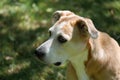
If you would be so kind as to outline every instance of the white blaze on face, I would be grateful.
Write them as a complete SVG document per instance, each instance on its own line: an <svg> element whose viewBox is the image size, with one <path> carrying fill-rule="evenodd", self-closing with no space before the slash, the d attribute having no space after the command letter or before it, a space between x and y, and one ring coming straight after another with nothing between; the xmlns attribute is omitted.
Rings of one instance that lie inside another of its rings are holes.
<svg viewBox="0 0 120 80"><path fill-rule="evenodd" d="M51 34L50 38L39 47L37 48L44 47L45 49L46 55L44 59L44 61L51 64L52 63L60 62L64 62L68 57L68 55L69 51L67 51L68 49L66 51L65 47L68 47L66 43L59 43L58 38L59 35L61 35L66 39L69 41L71 39L72 35L72 34L71 32L71 36L67 34L65 34L62 30L62 29L67 23L67 27L71 29L72 31L72 27L70 26L71 25L66 22L62 22L61 24L56 24L48 30L52 33Z"/></svg>

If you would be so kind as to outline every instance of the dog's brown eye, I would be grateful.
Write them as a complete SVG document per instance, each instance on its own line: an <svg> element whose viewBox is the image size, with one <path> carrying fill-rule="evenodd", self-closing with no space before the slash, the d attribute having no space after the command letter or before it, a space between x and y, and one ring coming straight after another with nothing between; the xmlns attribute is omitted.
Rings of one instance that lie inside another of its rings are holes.
<svg viewBox="0 0 120 80"><path fill-rule="evenodd" d="M58 38L58 40L60 43L64 43L68 40L63 37L64 36L59 35Z"/></svg>

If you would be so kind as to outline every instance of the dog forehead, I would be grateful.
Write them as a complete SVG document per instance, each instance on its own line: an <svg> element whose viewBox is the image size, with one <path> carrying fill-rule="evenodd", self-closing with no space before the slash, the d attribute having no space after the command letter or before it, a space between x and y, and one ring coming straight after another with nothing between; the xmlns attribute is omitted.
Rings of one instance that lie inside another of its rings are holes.
<svg viewBox="0 0 120 80"><path fill-rule="evenodd" d="M49 27L49 31L52 32L53 35L57 35L61 34L66 35L70 37L72 36L74 27L75 27L77 19L78 20L83 18L76 15L71 15L69 16L64 16L59 19L50 29Z"/></svg>
<svg viewBox="0 0 120 80"><path fill-rule="evenodd" d="M62 31L63 27L64 27L68 24L67 23L66 21L63 22L54 24L49 30L50 31L54 33L60 33Z"/></svg>
<svg viewBox="0 0 120 80"><path fill-rule="evenodd" d="M71 24L74 23L78 18L79 17L75 15L72 15L68 16L64 16L59 19L61 20L59 20L48 30L53 32L56 31L67 31L68 33L68 30L72 30L69 28L73 28L74 25Z"/></svg>

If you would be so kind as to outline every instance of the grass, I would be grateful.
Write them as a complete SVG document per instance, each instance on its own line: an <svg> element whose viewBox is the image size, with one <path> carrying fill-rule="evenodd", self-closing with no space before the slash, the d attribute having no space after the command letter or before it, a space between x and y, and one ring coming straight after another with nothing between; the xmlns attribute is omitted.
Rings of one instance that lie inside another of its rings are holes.
<svg viewBox="0 0 120 80"><path fill-rule="evenodd" d="M0 3L0 80L65 80L65 67L63 67L57 68L53 66L49 66L40 62L40 61L35 58L34 53L35 48L39 45L46 39L47 39L48 34L46 34L49 27L52 26L51 21L51 16L53 12L57 10L61 10L65 9L66 10L70 10L76 13L77 14L82 16L91 18L94 22L95 25L99 30L104 31L108 33L113 37L120 43L120 1L118 0L103 0L105 1L99 0L74 0L76 1L71 0L67 1L63 0L41 0L43 1L37 0L28 0L30 1L24 0L2 0Z"/></svg>

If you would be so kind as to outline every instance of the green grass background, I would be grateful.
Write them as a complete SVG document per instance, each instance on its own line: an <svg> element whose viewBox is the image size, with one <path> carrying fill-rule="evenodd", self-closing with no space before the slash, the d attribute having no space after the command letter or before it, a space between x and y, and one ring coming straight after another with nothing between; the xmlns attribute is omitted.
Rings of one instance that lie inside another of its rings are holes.
<svg viewBox="0 0 120 80"><path fill-rule="evenodd" d="M64 67L57 68L53 66L49 66L42 63L35 58L34 53L35 48L43 42L48 37L47 30L51 25L52 27L51 21L51 17L54 11L59 10L70 10L77 14L81 16L87 17L92 19L96 27L100 30L108 33L113 37L120 43L120 0L1 0L0 3L0 80L65 80L65 72L66 68Z"/></svg>

